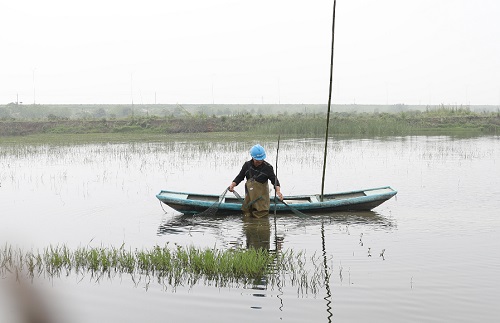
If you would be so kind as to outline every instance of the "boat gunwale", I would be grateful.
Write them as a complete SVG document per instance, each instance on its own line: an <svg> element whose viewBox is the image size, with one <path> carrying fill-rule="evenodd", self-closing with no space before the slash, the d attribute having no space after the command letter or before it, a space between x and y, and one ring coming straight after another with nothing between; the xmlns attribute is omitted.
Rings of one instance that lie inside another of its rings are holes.
<svg viewBox="0 0 500 323"><path fill-rule="evenodd" d="M303 203L289 203L293 208L302 211L318 211L354 205L372 203L382 201L380 204L389 199L397 194L396 190L389 186L382 187L326 194L325 197L332 196L353 194L379 190L389 190L389 191L371 195L356 196L344 198L334 199L322 202L318 201ZM166 190L162 190L156 196L159 200L177 211L182 212L174 207L191 207L199 209L207 208L218 202L221 202L219 207L220 211L240 211L242 203L226 202L225 198L220 201L219 195L211 194L205 194L181 192ZM165 197L163 193L179 194L185 196L201 196L215 198L211 201L195 200L185 198ZM284 211L288 211L290 207L282 203L275 204L272 198L271 200L270 211ZM319 197L318 193L310 195L297 195L285 196L284 200L290 200L307 199L311 200L311 197Z"/></svg>
<svg viewBox="0 0 500 323"><path fill-rule="evenodd" d="M359 193L363 193L368 191L372 191L388 189L392 191L387 193L398 192L389 186L384 186L382 187L356 190L324 194L324 197L340 195L354 194ZM212 194L196 193L166 190L162 190L156 195L158 199L163 193L169 193L182 195L195 196L199 196L214 197L218 200L220 197L220 195ZM310 198L313 196L319 196L319 194L305 194L303 195L290 195L284 196L284 200L301 199ZM386 194L385 192L380 194Z"/></svg>

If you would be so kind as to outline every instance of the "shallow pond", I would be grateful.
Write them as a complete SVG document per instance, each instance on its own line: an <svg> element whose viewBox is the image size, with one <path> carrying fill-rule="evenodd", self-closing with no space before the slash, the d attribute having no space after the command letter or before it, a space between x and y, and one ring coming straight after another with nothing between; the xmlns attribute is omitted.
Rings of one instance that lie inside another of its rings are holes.
<svg viewBox="0 0 500 323"><path fill-rule="evenodd" d="M52 144L0 144L0 243L24 250L41 250L49 246L65 245L69 247L96 246L137 249L168 245L207 247L223 249L262 246L269 249L301 251L320 262L310 264L311 275L321 274L323 281L315 290L285 281L270 285L265 279L254 284L217 287L207 281L173 288L144 277L117 276L100 278L71 274L53 278L38 277L26 287L41 295L50 313L69 322L153 322L202 320L209 322L279 322L403 322L492 322L498 319L500 251L500 137L484 137L463 139L421 136L355 140L329 140L325 193L389 185L398 191L398 195L370 212L345 212L317 215L304 219L291 215L271 216L265 223L245 222L240 215L207 217L184 216L160 204L155 195L162 189L221 194L241 168L254 141L233 141L181 140L160 142ZM284 195L320 193L324 149L322 139L281 139L278 155L278 173ZM8 276L4 274L0 281L0 321L13 321L17 314ZM275 166L277 140L259 142L267 149L268 161ZM243 195L243 184L236 188Z"/></svg>

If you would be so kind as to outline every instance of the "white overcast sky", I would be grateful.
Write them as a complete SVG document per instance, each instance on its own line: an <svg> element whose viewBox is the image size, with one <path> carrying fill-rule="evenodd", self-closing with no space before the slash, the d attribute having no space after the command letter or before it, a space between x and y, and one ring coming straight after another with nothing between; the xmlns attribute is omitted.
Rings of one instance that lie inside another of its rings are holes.
<svg viewBox="0 0 500 323"><path fill-rule="evenodd" d="M18 100L26 104L79 103L176 103L328 103L328 94L333 0L121 0L0 0L0 105ZM479 104L500 105L500 0L337 0L334 70L333 103L384 104Z"/></svg>

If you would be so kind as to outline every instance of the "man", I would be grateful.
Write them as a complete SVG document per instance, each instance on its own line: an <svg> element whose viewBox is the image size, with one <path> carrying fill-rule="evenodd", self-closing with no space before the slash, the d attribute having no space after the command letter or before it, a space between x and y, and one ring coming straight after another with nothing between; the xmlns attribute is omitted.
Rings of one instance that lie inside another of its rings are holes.
<svg viewBox="0 0 500 323"><path fill-rule="evenodd" d="M261 145L257 144L250 149L250 154L252 159L244 163L240 172L229 186L229 191L233 192L235 187L246 177L245 190L245 199L242 206L242 209L244 216L253 216L259 218L269 215L270 200L268 181L270 181L274 187L277 196L283 201L283 196L280 190L280 184L275 174L272 166L264 160L267 157L264 149Z"/></svg>

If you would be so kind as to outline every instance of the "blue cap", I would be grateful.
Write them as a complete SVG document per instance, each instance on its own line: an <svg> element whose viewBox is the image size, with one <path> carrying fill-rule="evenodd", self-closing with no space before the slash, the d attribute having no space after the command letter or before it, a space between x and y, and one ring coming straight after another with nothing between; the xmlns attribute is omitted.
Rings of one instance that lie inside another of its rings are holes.
<svg viewBox="0 0 500 323"><path fill-rule="evenodd" d="M261 145L257 144L250 149L250 154L253 159L258 160L263 160L266 158L266 154L264 149Z"/></svg>

